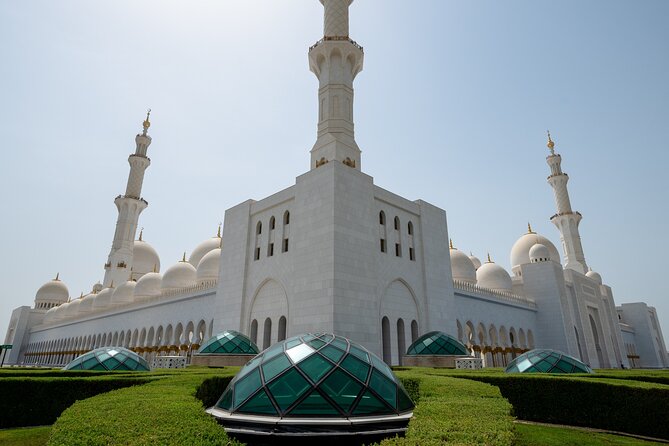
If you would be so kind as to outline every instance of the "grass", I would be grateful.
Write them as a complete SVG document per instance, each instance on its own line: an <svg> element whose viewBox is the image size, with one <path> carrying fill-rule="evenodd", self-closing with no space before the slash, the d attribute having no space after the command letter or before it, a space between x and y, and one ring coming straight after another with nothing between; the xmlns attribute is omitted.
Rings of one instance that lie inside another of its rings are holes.
<svg viewBox="0 0 669 446"><path fill-rule="evenodd" d="M515 446L652 446L666 444L643 440L635 438L612 434L601 433L562 427L522 424L515 424L516 440Z"/></svg>
<svg viewBox="0 0 669 446"><path fill-rule="evenodd" d="M7 429L0 430L0 444L4 446L43 446L47 444L51 430L51 426L41 426L37 427Z"/></svg>

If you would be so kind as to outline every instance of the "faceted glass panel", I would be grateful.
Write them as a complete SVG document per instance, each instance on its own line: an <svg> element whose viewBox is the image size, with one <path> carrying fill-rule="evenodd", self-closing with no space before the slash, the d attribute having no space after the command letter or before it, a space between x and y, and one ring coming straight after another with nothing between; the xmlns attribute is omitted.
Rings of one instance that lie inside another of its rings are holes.
<svg viewBox="0 0 669 446"><path fill-rule="evenodd" d="M547 349L537 349L524 353L513 360L506 368L506 373L529 372L552 373L594 373L590 367L578 360L559 351Z"/></svg>
<svg viewBox="0 0 669 446"><path fill-rule="evenodd" d="M370 367L366 364L361 361L357 358L353 356L349 355L343 360L341 364L342 368L349 372L354 376L364 383L367 381L367 377Z"/></svg>
<svg viewBox="0 0 669 446"><path fill-rule="evenodd" d="M376 415L394 413L391 409L368 390L367 390L358 403L356 407L353 412L354 415Z"/></svg>
<svg viewBox="0 0 669 446"><path fill-rule="evenodd" d="M291 405L310 388L309 383L293 368L279 379L273 382L269 386L269 390L282 411L287 409Z"/></svg>
<svg viewBox="0 0 669 446"><path fill-rule="evenodd" d="M316 383L335 366L333 364L326 360L319 354L314 354L307 359L301 362L298 366L312 381L312 382Z"/></svg>
<svg viewBox="0 0 669 446"><path fill-rule="evenodd" d="M277 415L277 411L272 404L270 399L265 390L263 389L246 402L243 406L239 408L239 412L252 414L267 415Z"/></svg>
<svg viewBox="0 0 669 446"><path fill-rule="evenodd" d="M261 386L260 374L258 369L255 369L249 374L237 382L234 387L234 404L236 408L243 402Z"/></svg>
<svg viewBox="0 0 669 446"><path fill-rule="evenodd" d="M262 368L264 376L265 381L270 381L276 376L291 366L291 363L285 355L281 354L281 355L274 358L269 361L270 362L263 363Z"/></svg>
<svg viewBox="0 0 669 446"><path fill-rule="evenodd" d="M335 370L324 382L319 388L341 408L347 413L359 394L363 387L363 386L354 380L351 380L349 376L340 370Z"/></svg>
<svg viewBox="0 0 669 446"><path fill-rule="evenodd" d="M466 346L455 338L445 333L437 331L433 331L425 334L412 343L407 351L407 355L446 355L469 356L470 353Z"/></svg>
<svg viewBox="0 0 669 446"><path fill-rule="evenodd" d="M332 406L317 390L313 390L310 394L295 407L290 413L291 415L310 416L340 416L339 411Z"/></svg>
<svg viewBox="0 0 669 446"><path fill-rule="evenodd" d="M258 354L260 349L246 336L236 331L230 330L218 334L212 337L203 344L199 349L197 354Z"/></svg>
<svg viewBox="0 0 669 446"><path fill-rule="evenodd" d="M76 358L67 365L64 370L82 369L87 370L118 370L147 371L151 370L148 363L140 356L133 352L122 347L103 347L88 352Z"/></svg>

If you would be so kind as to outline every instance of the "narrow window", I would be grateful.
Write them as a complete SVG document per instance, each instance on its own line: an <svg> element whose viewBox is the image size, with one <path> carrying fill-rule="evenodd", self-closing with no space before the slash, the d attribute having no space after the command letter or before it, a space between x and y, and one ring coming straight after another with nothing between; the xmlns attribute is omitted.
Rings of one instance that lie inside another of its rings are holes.
<svg viewBox="0 0 669 446"><path fill-rule="evenodd" d="M290 224L290 215L289 211L286 211L284 215L284 223L282 224L286 225Z"/></svg>
<svg viewBox="0 0 669 446"><path fill-rule="evenodd" d="M258 235L262 234L262 223L260 222L257 223L256 234Z"/></svg>
<svg viewBox="0 0 669 446"><path fill-rule="evenodd" d="M413 235L413 226L412 222L409 222L408 225L408 233L409 235Z"/></svg>
<svg viewBox="0 0 669 446"><path fill-rule="evenodd" d="M255 249L254 260L259 260L260 256L260 247L258 247Z"/></svg>
<svg viewBox="0 0 669 446"><path fill-rule="evenodd" d="M400 226L400 222L398 217L396 216L394 219L394 228L395 230L399 230Z"/></svg>
<svg viewBox="0 0 669 446"><path fill-rule="evenodd" d="M275 228L275 218L273 215L270 219L269 224L269 228L270 230L274 230Z"/></svg>
<svg viewBox="0 0 669 446"><path fill-rule="evenodd" d="M272 257L274 252L274 243L270 243L268 247L268 257Z"/></svg>
<svg viewBox="0 0 669 446"><path fill-rule="evenodd" d="M411 247L409 249L409 256L411 261L415 261L415 254L414 249L415 248Z"/></svg>
<svg viewBox="0 0 669 446"><path fill-rule="evenodd" d="M380 239L380 249L382 253L385 253L386 251L386 240L384 239Z"/></svg>
<svg viewBox="0 0 669 446"><path fill-rule="evenodd" d="M289 244L289 238L288 240L287 238L283 240L283 243L282 252L288 252Z"/></svg>
<svg viewBox="0 0 669 446"><path fill-rule="evenodd" d="M401 245L398 243L396 243L395 246L395 254L397 257L401 257Z"/></svg>
<svg viewBox="0 0 669 446"><path fill-rule="evenodd" d="M379 215L379 224L384 225L385 225L385 214L382 210Z"/></svg>

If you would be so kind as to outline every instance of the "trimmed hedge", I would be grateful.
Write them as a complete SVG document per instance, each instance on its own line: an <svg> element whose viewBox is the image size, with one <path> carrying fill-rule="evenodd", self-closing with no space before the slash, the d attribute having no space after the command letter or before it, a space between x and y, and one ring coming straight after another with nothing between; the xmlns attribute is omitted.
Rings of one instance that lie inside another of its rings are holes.
<svg viewBox="0 0 669 446"><path fill-rule="evenodd" d="M19 377L0 378L0 415L0 428L46 425L52 424L65 409L77 401L96 395L116 389L147 383L150 380L145 378L127 377L102 376L93 378L73 377L62 377L58 378L38 377L33 378Z"/></svg>
<svg viewBox="0 0 669 446"><path fill-rule="evenodd" d="M490 383L500 388L501 393L513 406L513 414L520 419L557 424L590 427L629 433L665 439L669 439L669 386L612 379L588 377L577 377L571 378L556 376L530 375L499 375L473 374L462 378Z"/></svg>
<svg viewBox="0 0 669 446"><path fill-rule="evenodd" d="M196 390L195 397L200 400L205 408L208 408L214 406L234 376L227 376L223 377L219 376L215 376L204 380Z"/></svg>

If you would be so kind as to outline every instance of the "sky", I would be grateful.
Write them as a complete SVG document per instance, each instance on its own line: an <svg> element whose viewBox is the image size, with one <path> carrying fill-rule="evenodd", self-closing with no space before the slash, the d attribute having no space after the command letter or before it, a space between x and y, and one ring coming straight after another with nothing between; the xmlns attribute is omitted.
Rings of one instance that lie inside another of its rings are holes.
<svg viewBox="0 0 669 446"><path fill-rule="evenodd" d="M124 192L129 170L127 162L148 107L152 109L150 164L141 194L150 204L140 217L145 239L159 251L163 271L204 239L214 236L226 209L250 198L260 199L289 186L309 168L309 152L316 138L317 80L308 68L307 49L322 36L322 6L317 0L85 1L0 0L0 204L0 244L3 248L0 272L0 335L4 338L12 309L32 304L36 290L59 273L74 298L87 293L103 275L117 216L113 198ZM482 258L487 254L510 271L510 247L526 230L527 222L559 246L559 234L548 218L556 212L551 188L546 182L546 132L549 128L568 174L572 207L583 214L580 230L587 263L613 288L616 303L643 301L657 308L665 338L669 340L669 289L667 273L669 202L665 170L669 168L668 126L669 122L669 2L664 0L626 1L609 0L575 1L356 0L350 8L350 35L365 48L365 67L355 80L354 116L364 172L374 177L375 184L410 199L423 199L447 211L449 234L458 248Z"/></svg>

